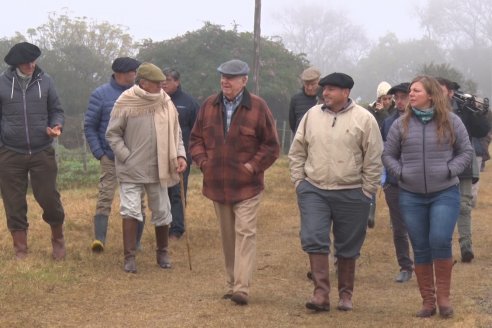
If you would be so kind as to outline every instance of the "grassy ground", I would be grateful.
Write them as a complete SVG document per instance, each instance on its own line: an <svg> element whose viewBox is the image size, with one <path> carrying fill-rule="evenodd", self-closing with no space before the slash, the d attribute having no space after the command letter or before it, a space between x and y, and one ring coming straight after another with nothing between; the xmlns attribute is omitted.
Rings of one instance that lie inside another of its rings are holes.
<svg viewBox="0 0 492 328"><path fill-rule="evenodd" d="M211 202L201 195L201 175L196 173L190 177L188 214L187 218L193 270L189 271L185 238L170 245L174 268L170 270L161 270L155 262L153 226L147 225L144 233L143 250L137 254L138 274L126 274L122 269L122 250L121 221L117 212L119 199L114 204L111 219L106 251L99 255L93 255L89 248L92 238L92 218L96 200L96 188L61 191L67 216L65 232L68 252L66 262L54 263L50 257L49 226L42 221L40 210L31 197L29 201L29 258L23 261L13 260L12 240L6 228L3 208L0 208L0 227L3 237L0 242L0 327L219 327L223 326L250 327L492 327L492 223L490 215L492 208L492 168L488 167L482 178L479 202L473 213L474 247L476 258L471 264L462 264L459 260L459 250L456 235L454 239L454 254L458 261L453 272L452 293L455 315L453 319L443 320L437 316L429 319L418 319L413 316L421 302L415 278L405 285L392 282L398 270L394 253L387 208L382 194L379 194L376 227L369 230L357 267L354 297L354 311L345 314L334 309L328 313L313 314L303 306L312 291L312 283L306 279L308 264L307 256L301 251L298 234L299 222L295 196L289 180L287 160L282 157L268 173L266 179L267 188L260 212L258 227L257 266L251 291L250 306L240 307L220 298L225 291L223 262L218 227ZM334 288L338 282L332 266L330 278ZM331 302L335 304L338 298L335 287L331 292Z"/></svg>

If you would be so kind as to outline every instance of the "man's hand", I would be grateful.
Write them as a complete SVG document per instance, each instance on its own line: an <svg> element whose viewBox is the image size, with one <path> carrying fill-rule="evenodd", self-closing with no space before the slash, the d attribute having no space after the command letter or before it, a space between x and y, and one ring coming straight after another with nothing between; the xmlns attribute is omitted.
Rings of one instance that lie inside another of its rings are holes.
<svg viewBox="0 0 492 328"><path fill-rule="evenodd" d="M47 133L50 137L55 138L61 135L61 126L59 125L55 125L53 128L47 127L46 132L47 130Z"/></svg>
<svg viewBox="0 0 492 328"><path fill-rule="evenodd" d="M182 157L178 157L178 164L177 171L178 173L182 173L186 170L187 166L187 164L186 160Z"/></svg>

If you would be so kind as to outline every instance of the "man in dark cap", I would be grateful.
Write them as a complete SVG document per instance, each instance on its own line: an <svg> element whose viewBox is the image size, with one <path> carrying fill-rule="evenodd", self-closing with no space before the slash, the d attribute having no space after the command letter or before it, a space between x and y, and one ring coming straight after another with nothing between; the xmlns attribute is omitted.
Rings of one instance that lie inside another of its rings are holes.
<svg viewBox="0 0 492 328"><path fill-rule="evenodd" d="M470 263L475 257L472 246L472 233L471 229L472 215L472 183L479 181L479 170L475 153L474 152L472 161L468 167L459 175L460 199L460 211L456 226L458 231L461 256L461 261L465 263ZM445 78L439 77L437 79L444 93L449 100L453 112L460 117L467 130L470 140L473 138L482 138L487 136L491 127L486 115L488 111L473 111L468 109L464 106L465 102L461 101L461 107L454 95L459 90L460 86L457 82L451 81Z"/></svg>
<svg viewBox="0 0 492 328"><path fill-rule="evenodd" d="M117 184L114 159L114 155L105 138L106 131L112 109L115 102L120 95L134 84L136 75L136 71L140 64L138 60L128 57L120 57L115 59L112 65L113 73L109 82L100 86L93 91L89 99L88 109L85 114L84 127L85 136L94 157L100 161L100 167L101 173L98 186L99 191L96 207L96 212L93 220L95 237L92 243L91 248L93 252L102 252L105 248L108 221ZM138 244L142 235L144 223L139 223L137 236Z"/></svg>
<svg viewBox="0 0 492 328"><path fill-rule="evenodd" d="M257 214L264 188L264 173L279 156L279 143L273 116L265 101L259 97L250 93L246 88L249 69L248 64L238 59L228 61L220 65L217 70L221 74L220 83L222 91L217 95L213 95L207 98L202 105L191 133L190 150L193 160L203 173L203 194L213 201L220 226L227 278L227 291L223 298L230 299L235 303L241 305L248 305L250 287L256 255L256 230Z"/></svg>
<svg viewBox="0 0 492 328"><path fill-rule="evenodd" d="M198 102L190 95L182 90L181 83L180 74L176 69L170 68L162 70L167 79L163 83L162 88L171 98L179 114L179 119L183 140L187 154L188 166L186 170L183 174L183 185L184 189L183 193L186 199L187 192L188 180L191 164L191 155L188 153L191 130L195 122L199 106ZM179 240L185 231L184 213L183 204L181 197L181 191L179 183L178 185L171 187L168 191L171 203L171 207L173 219L170 227L169 236L171 240Z"/></svg>
<svg viewBox="0 0 492 328"><path fill-rule="evenodd" d="M163 269L171 268L168 250L168 243L169 225L172 220L171 208L167 188L179 184L179 174L187 168L186 154L182 140L177 111L169 96L160 87L165 78L161 70L156 66L150 63L142 63L139 67L136 74L136 85L123 92L116 102L112 111L106 134L106 138L115 156L116 173L120 187L120 214L123 220L124 268L126 272L137 273L135 258L136 246L136 235L139 222L143 222L143 211L140 203L143 196L147 195L149 207L152 213L151 222L155 226L156 244L156 262Z"/></svg>
<svg viewBox="0 0 492 328"><path fill-rule="evenodd" d="M34 196L43 211L42 219L50 225L52 234L51 238L53 250L52 255L55 260L63 260L66 254L63 232L64 211L56 185L57 169L55 158L55 151L51 143L61 134L64 121L64 114L53 81L49 75L43 72L36 62L41 53L38 47L25 41L13 46L3 60L10 66L0 77L0 164L0 187L7 219L7 226L12 235L16 258L21 259L27 257L27 232L28 228L26 195L29 178Z"/></svg>
<svg viewBox="0 0 492 328"><path fill-rule="evenodd" d="M311 66L305 69L300 76L302 83L302 89L291 98L289 106L289 125L293 134L295 134L300 121L308 109L309 109L318 103L318 95L319 87L318 83L321 75L320 71L316 68Z"/></svg>
<svg viewBox="0 0 492 328"><path fill-rule="evenodd" d="M398 179L390 175L386 169L382 181L387 205L388 205L393 235L393 239L398 263L400 267L400 271L398 275L395 279L396 282L403 283L411 279L413 270L413 262L410 256L408 236L407 229L399 208L399 194ZM395 103L396 111L384 120L381 127L381 131L383 140L385 142L391 126L404 112L408 103L410 83L404 82L390 88L387 94L393 96Z"/></svg>
<svg viewBox="0 0 492 328"><path fill-rule="evenodd" d="M382 168L381 157L383 146L377 122L369 112L349 98L350 91L354 84L353 78L343 73L332 73L322 78L318 83L322 87L324 104L314 106L306 113L300 123L289 152L291 179L295 185L301 217L301 244L304 251L308 253L314 286L313 296L306 304L307 308L316 311L330 311L329 295L330 287L328 258L330 251L330 231L333 226L335 256L338 264L338 286L339 300L337 309L347 311L352 309L352 295L354 286L355 264L366 235L370 202L379 185Z"/></svg>

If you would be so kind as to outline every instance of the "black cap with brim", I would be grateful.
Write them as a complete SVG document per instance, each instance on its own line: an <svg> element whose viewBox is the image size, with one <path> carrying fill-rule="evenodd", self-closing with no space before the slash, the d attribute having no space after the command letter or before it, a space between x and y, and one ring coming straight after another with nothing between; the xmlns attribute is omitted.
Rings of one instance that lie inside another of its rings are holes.
<svg viewBox="0 0 492 328"><path fill-rule="evenodd" d="M318 83L321 87L322 86L330 85L345 89L352 89L354 82L352 78L349 75L342 73L335 72L328 75L322 78Z"/></svg>
<svg viewBox="0 0 492 328"><path fill-rule="evenodd" d="M391 87L387 93L389 95L393 95L397 93L395 92L402 92L408 94L409 92L410 83L406 82L393 86L392 89Z"/></svg>
<svg viewBox="0 0 492 328"><path fill-rule="evenodd" d="M37 46L27 42L22 42L14 45L9 51L5 57L4 60L7 64L13 66L17 66L23 64L30 63L36 60L41 54L41 50Z"/></svg>

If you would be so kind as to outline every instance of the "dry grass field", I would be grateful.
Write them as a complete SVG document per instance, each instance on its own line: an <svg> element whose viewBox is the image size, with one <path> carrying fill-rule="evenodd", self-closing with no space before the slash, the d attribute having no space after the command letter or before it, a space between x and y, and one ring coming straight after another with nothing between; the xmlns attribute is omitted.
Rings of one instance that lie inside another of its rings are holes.
<svg viewBox="0 0 492 328"><path fill-rule="evenodd" d="M92 218L96 200L96 188L61 191L66 213L65 232L68 252L67 259L61 263L52 262L48 226L42 221L39 208L30 195L29 202L29 258L23 261L14 261L11 237L6 228L3 206L0 211L0 327L388 327L492 327L492 164L487 167L482 179L478 206L473 213L474 247L476 258L471 264L462 264L459 260L459 250L456 235L454 239L454 254L458 261L453 272L452 293L455 317L446 321L437 316L427 320L413 317L421 302L415 278L405 285L392 282L398 270L395 258L387 209L383 194L379 194L376 227L369 230L360 258L357 263L353 312L344 313L334 309L327 313L312 313L303 306L312 291L312 283L307 280L308 258L300 249L298 211L294 192L290 182L286 157L282 158L267 172L265 197L261 207L258 228L257 263L249 306L241 307L220 298L225 291L223 262L218 227L211 202L201 195L201 175L197 173L190 176L189 199L187 215L193 270L189 271L185 239L172 243L170 247L174 267L170 270L161 270L155 262L153 226L147 225L144 233L143 250L137 254L138 274L127 274L122 269L123 256L122 251L121 220L118 214L118 199L114 202L106 251L102 254L93 255L89 248L92 238ZM331 302L335 305L338 298L335 287L331 292ZM332 266L330 278L333 286L337 283L335 272Z"/></svg>

